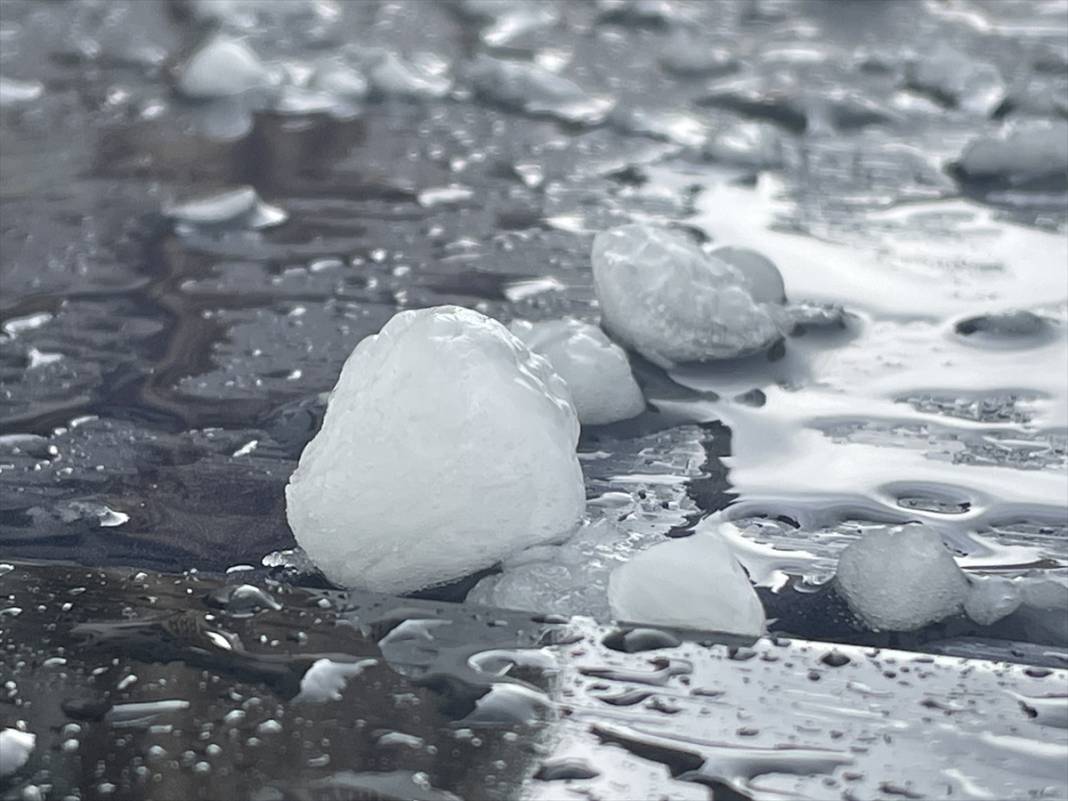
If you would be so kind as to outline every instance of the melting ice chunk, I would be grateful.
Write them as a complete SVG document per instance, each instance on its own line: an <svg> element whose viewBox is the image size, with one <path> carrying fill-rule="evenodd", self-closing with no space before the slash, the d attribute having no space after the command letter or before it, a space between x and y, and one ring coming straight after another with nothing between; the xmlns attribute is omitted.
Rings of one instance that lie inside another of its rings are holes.
<svg viewBox="0 0 1068 801"><path fill-rule="evenodd" d="M753 297L754 286L766 283L764 278L748 279L739 269L722 259L705 253L682 234L649 225L631 224L599 233L593 242L592 259L595 290L601 305L604 326L614 337L659 365L737 357L765 349L780 337L775 310Z"/></svg>
<svg viewBox="0 0 1068 801"><path fill-rule="evenodd" d="M286 490L288 520L298 542L331 581L378 591L401 593L456 579L491 565L512 552L559 537L573 529L584 510L585 489L576 453L579 423L566 385L544 358L533 353L499 323L471 310L445 306L397 313L378 334L361 341L346 362L328 403L322 428L306 448Z"/></svg>
<svg viewBox="0 0 1068 801"><path fill-rule="evenodd" d="M608 339L598 327L572 319L541 322L516 321L510 327L511 331L533 351L547 358L555 370L567 382L581 424L600 425L630 418L642 412L645 407L643 395L633 376L626 353Z"/></svg>
<svg viewBox="0 0 1068 801"><path fill-rule="evenodd" d="M253 229L268 228L282 223L289 217L284 210L264 203L252 187L244 186L181 203L165 205L162 210L163 214L178 223L201 227L231 225Z"/></svg>
<svg viewBox="0 0 1068 801"><path fill-rule="evenodd" d="M1068 121L1031 122L1013 127L998 136L982 136L970 142L965 148L956 166L962 178L995 181L1010 184L1023 184L1044 179L1060 179L1068 183Z"/></svg>
<svg viewBox="0 0 1068 801"><path fill-rule="evenodd" d="M603 122L614 106L613 98L591 94L572 81L534 63L497 59L481 54L468 67L466 74L476 92L494 102L532 114L551 116L566 122L594 125Z"/></svg>
<svg viewBox="0 0 1068 801"><path fill-rule="evenodd" d="M722 539L710 534L698 533L682 539L673 540L651 547L615 570L609 579L609 599L614 617L627 622L716 631L756 637L763 633L765 622L764 610L745 572Z"/></svg>
<svg viewBox="0 0 1068 801"><path fill-rule="evenodd" d="M233 96L252 89L268 85L273 82L272 73L251 48L239 39L219 35L211 38L201 45L180 68L177 77L177 89L188 98L205 99Z"/></svg>
<svg viewBox="0 0 1068 801"><path fill-rule="evenodd" d="M873 530L843 550L839 560L836 579L837 588L855 614L873 630L911 631L958 613L969 594L969 581L935 531L922 525L909 525Z"/></svg>

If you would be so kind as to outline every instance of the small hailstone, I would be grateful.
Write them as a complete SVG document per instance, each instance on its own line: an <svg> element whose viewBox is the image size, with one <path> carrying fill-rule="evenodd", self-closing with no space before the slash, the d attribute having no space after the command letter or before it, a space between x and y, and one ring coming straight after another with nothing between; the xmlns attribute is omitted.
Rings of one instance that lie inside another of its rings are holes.
<svg viewBox="0 0 1068 801"><path fill-rule="evenodd" d="M660 366L745 356L766 349L782 335L777 323L779 311L754 297L754 291L763 296L769 292L765 278L748 279L742 271L720 258L706 253L680 233L649 225L630 224L599 233L594 240L592 254L594 286L601 305L603 325L612 336Z"/></svg>
<svg viewBox="0 0 1068 801"><path fill-rule="evenodd" d="M365 72L375 92L388 97L437 98L445 96L451 90L451 82L447 77L431 73L389 51L377 50L367 52L364 57Z"/></svg>
<svg viewBox="0 0 1068 801"><path fill-rule="evenodd" d="M44 86L39 81L24 81L10 78L0 75L0 107L11 107L29 103L39 99L44 93Z"/></svg>
<svg viewBox="0 0 1068 801"><path fill-rule="evenodd" d="M226 190L180 203L166 204L162 209L162 214L178 223L193 226L218 226L231 224L252 229L271 227L283 223L288 217L285 211L265 203L260 199L255 189L249 186L243 186L230 190Z"/></svg>
<svg viewBox="0 0 1068 801"><path fill-rule="evenodd" d="M757 637L763 633L765 622L763 607L745 572L724 540L712 534L699 533L655 545L617 568L611 575L609 582L609 599L614 618L626 622L714 631Z"/></svg>
<svg viewBox="0 0 1068 801"><path fill-rule="evenodd" d="M750 292L754 300L764 303L785 303L786 298L785 285L781 273L772 261L758 252L749 249L736 247L721 247L712 251L712 255L725 261L739 271L748 281Z"/></svg>
<svg viewBox="0 0 1068 801"><path fill-rule="evenodd" d="M176 88L187 97L197 99L206 99L233 96L252 89L272 83L272 74L252 49L241 40L219 35L210 39L191 55L179 71Z"/></svg>
<svg viewBox="0 0 1068 801"><path fill-rule="evenodd" d="M645 407L643 395L633 376L626 353L606 337L600 328L574 319L540 322L514 321L509 329L532 350L548 359L555 370L567 383L581 423L585 425L600 425L631 418L642 412Z"/></svg>
<svg viewBox="0 0 1068 801"><path fill-rule="evenodd" d="M739 121L715 133L708 138L703 149L704 154L714 161L735 166L762 169L770 169L782 166L784 159L784 139L780 129L770 123L746 121Z"/></svg>
<svg viewBox="0 0 1068 801"><path fill-rule="evenodd" d="M523 111L529 114L551 116L570 123L594 125L603 122L615 105L613 98L589 93L571 80L534 63L492 58L485 55L480 55L467 67L466 76L477 93L497 103Z"/></svg>
<svg viewBox="0 0 1068 801"><path fill-rule="evenodd" d="M446 306L398 313L377 334L361 341L346 362L330 398L321 430L305 449L286 490L287 517L297 541L328 578L340 584L393 593L402 593L453 580L490 566L509 554L565 535L578 524L585 507L585 487L577 458L578 420L566 385L544 358L533 353L501 324L468 309Z"/></svg>
<svg viewBox="0 0 1068 801"><path fill-rule="evenodd" d="M919 524L872 530L844 549L839 559L835 581L838 590L854 613L873 630L896 631L912 631L960 612L970 590L969 581L935 531Z"/></svg>
<svg viewBox="0 0 1068 801"><path fill-rule="evenodd" d="M1021 605L1022 599L1016 584L1011 580L999 576L985 577L972 576L971 587L964 602L964 611L972 620L981 625L990 625L1011 614Z"/></svg>

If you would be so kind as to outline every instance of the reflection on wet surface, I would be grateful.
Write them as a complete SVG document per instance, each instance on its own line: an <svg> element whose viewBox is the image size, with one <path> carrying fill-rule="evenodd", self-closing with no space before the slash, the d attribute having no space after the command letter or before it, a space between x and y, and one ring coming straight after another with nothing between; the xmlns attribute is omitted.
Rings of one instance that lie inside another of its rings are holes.
<svg viewBox="0 0 1068 801"><path fill-rule="evenodd" d="M121 797L680 797L1002 797L1064 795L1063 669L1068 658L1068 304L1065 176L1057 154L990 174L1006 153L958 163L969 141L1032 125L1063 125L1068 112L1068 19L1062 2L524 2L213 2L5 0L0 11L0 552L0 613L6 685L1 729L22 724L38 738L26 767L0 788L6 798ZM595 232L632 221L672 226L710 247L750 248L772 259L784 275L793 324L783 343L749 358L665 370L631 356L648 408L632 421L584 429L579 446L591 518L572 540L428 593L471 604L454 608L416 600L406 613L335 612L340 599L295 551L281 495L347 354L398 310L453 302L501 319L598 318L588 255ZM764 639L747 650L673 644L674 634L604 636L592 623L548 624L473 604L606 619L610 570L652 545L695 532L724 537L756 585L773 634L799 637L791 646ZM959 614L909 633L871 632L857 621L831 580L840 552L881 525L917 521L936 530L972 579L1006 579L1020 605L992 624ZM249 47L242 94L206 97L191 66L227 36ZM22 559L123 567L109 574L27 564Z"/></svg>

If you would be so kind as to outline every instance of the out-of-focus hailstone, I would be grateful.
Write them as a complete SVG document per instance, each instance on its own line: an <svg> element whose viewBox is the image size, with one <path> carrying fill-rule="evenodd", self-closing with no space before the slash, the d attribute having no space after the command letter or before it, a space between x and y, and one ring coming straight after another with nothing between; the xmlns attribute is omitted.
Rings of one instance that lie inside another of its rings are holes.
<svg viewBox="0 0 1068 801"><path fill-rule="evenodd" d="M338 97L349 99L357 99L365 97L369 91L369 84L364 75L357 69L341 61L324 61L317 66L309 84L311 89Z"/></svg>
<svg viewBox="0 0 1068 801"><path fill-rule="evenodd" d="M33 733L24 732L14 728L0 729L0 777L9 775L20 769L27 761L35 746L36 737Z"/></svg>
<svg viewBox="0 0 1068 801"><path fill-rule="evenodd" d="M633 376L626 353L607 338L600 328L574 319L541 322L515 321L509 329L532 350L548 359L555 371L567 382L581 424L600 425L627 419L641 413L645 407L643 395Z"/></svg>
<svg viewBox="0 0 1068 801"><path fill-rule="evenodd" d="M751 249L735 247L721 247L712 251L712 255L723 260L741 272L749 281L751 295L757 302L783 304L786 300L786 296L784 280L776 265L765 256Z"/></svg>
<svg viewBox="0 0 1068 801"><path fill-rule="evenodd" d="M575 451L579 427L567 386L544 358L535 354L497 322L469 309L446 306L397 313L377 335L362 340L347 360L331 396L320 433L307 445L286 490L288 522L297 540L326 576L339 584L400 594L452 580L492 565L512 552L565 535L576 526L585 506L584 482Z"/></svg>
<svg viewBox="0 0 1068 801"><path fill-rule="evenodd" d="M683 234L650 225L629 224L597 234L592 251L594 286L602 309L602 324L611 335L655 363L665 367L680 363L739 357L764 350L782 336L776 320L782 315L776 304L758 301L754 294L764 297L774 293L769 277L762 268L748 277L749 263L739 260L737 266L705 252Z"/></svg>
<svg viewBox="0 0 1068 801"><path fill-rule="evenodd" d="M176 85L179 92L187 97L195 99L207 99L232 96L276 82L276 77L251 48L241 40L217 34L206 41L178 68Z"/></svg>
<svg viewBox="0 0 1068 801"><path fill-rule="evenodd" d="M969 581L935 531L922 525L909 525L872 530L843 550L837 568L836 587L854 613L872 630L911 631L958 613L969 594Z"/></svg>
<svg viewBox="0 0 1068 801"><path fill-rule="evenodd" d="M990 115L1005 99L1006 87L1000 71L992 64L974 60L949 46L944 44L934 52L910 64L907 70L907 82L910 87L928 93L944 103L976 114Z"/></svg>
<svg viewBox="0 0 1068 801"><path fill-rule="evenodd" d="M958 171L966 178L997 181L1009 184L1020 184L1047 179L1060 179L1068 183L1068 120L1034 121L1015 126L997 136L980 136L965 147L957 164Z"/></svg>
<svg viewBox="0 0 1068 801"><path fill-rule="evenodd" d="M0 75L0 107L11 107L32 102L38 99L43 95L44 89L43 85L37 81L24 81L10 78Z"/></svg>
<svg viewBox="0 0 1068 801"><path fill-rule="evenodd" d="M595 125L604 121L615 105L613 98L589 93L574 82L533 63L498 59L484 55L480 55L467 66L466 75L476 93L497 103L535 115L547 115L567 122Z"/></svg>
<svg viewBox="0 0 1068 801"><path fill-rule="evenodd" d="M766 621L763 607L745 572L723 540L715 535L698 533L689 537L665 542L649 548L616 569L609 579L609 600L613 616L620 621L714 631L757 637L763 633Z"/></svg>
<svg viewBox="0 0 1068 801"><path fill-rule="evenodd" d="M418 98L437 98L445 96L451 90L451 82L447 76L433 73L387 50L375 48L360 54L364 69L375 92L384 97Z"/></svg>
<svg viewBox="0 0 1068 801"><path fill-rule="evenodd" d="M778 128L770 123L760 122L741 121L720 130L708 138L703 149L704 154L712 160L735 166L763 169L769 169L782 166L784 158L783 136Z"/></svg>
<svg viewBox="0 0 1068 801"><path fill-rule="evenodd" d="M243 186L235 189L222 191L215 194L178 203L163 205L162 214L180 224L193 227L207 227L226 226L241 227L255 230L275 226L285 222L288 217L285 211L262 201L253 187Z"/></svg>

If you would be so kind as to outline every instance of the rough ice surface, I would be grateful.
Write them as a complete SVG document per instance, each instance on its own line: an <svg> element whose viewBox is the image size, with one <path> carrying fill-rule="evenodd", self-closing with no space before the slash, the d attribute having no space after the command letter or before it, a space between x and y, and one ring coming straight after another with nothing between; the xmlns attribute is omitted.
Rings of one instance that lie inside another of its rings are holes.
<svg viewBox="0 0 1068 801"><path fill-rule="evenodd" d="M641 553L615 570L609 579L609 599L613 617L626 622L716 631L756 637L763 633L765 622L764 610L744 570L725 541L711 533L697 533L688 537L661 543Z"/></svg>
<svg viewBox="0 0 1068 801"><path fill-rule="evenodd" d="M960 173L966 178L999 181L1010 184L1020 184L1048 178L1060 178L1068 182L1068 121L1059 120L1044 122L1030 122L1013 127L997 136L980 136L965 147L957 164Z"/></svg>
<svg viewBox="0 0 1068 801"><path fill-rule="evenodd" d="M306 447L286 489L287 518L297 541L329 579L343 585L399 594L446 582L492 565L510 553L565 535L573 529L585 509L585 489L576 453L579 424L566 384L542 357L532 353L502 325L472 310L444 306L398 313L377 334L361 341L347 360L329 401L321 430Z"/></svg>
<svg viewBox="0 0 1068 801"><path fill-rule="evenodd" d="M964 611L972 620L981 625L990 625L1014 612L1021 605L1022 597L1014 581L1001 577L992 576L990 577L972 577L970 590L964 602Z"/></svg>
<svg viewBox="0 0 1068 801"><path fill-rule="evenodd" d="M195 227L207 227L228 225L253 229L267 228L283 223L289 217L284 210L264 203L251 186L244 186L179 203L163 205L162 213L177 223Z"/></svg>
<svg viewBox="0 0 1068 801"><path fill-rule="evenodd" d="M651 225L629 224L596 235L592 251L594 285L602 310L602 323L612 336L660 366L736 357L761 351L781 337L774 310L753 298L751 283L739 270L722 259L707 254L682 234Z"/></svg>
<svg viewBox="0 0 1068 801"><path fill-rule="evenodd" d="M581 424L599 425L624 420L640 414L645 408L644 397L633 376L626 353L607 338L600 328L574 319L539 322L515 321L509 329L533 351L547 358L557 373L567 382Z"/></svg>
<svg viewBox="0 0 1068 801"><path fill-rule="evenodd" d="M233 96L252 89L265 86L272 82L272 73L252 49L241 40L221 35L211 38L193 53L179 71L177 79L177 89L188 98L205 99Z"/></svg>
<svg viewBox="0 0 1068 801"><path fill-rule="evenodd" d="M855 614L873 630L911 631L958 613L969 594L970 586L967 578L943 543L938 532L921 525L907 525L873 530L844 549L839 559L836 580L837 588Z"/></svg>
<svg viewBox="0 0 1068 801"><path fill-rule="evenodd" d="M499 59L480 54L467 68L466 74L473 88L478 94L504 106L518 109L530 114L551 116L567 122L594 125L603 122L614 106L614 101L610 98L589 93L571 80L533 63Z"/></svg>
<svg viewBox="0 0 1068 801"><path fill-rule="evenodd" d="M22 767L27 761L35 746L36 737L33 733L24 732L14 728L6 728L0 731L0 777L9 775Z"/></svg>

